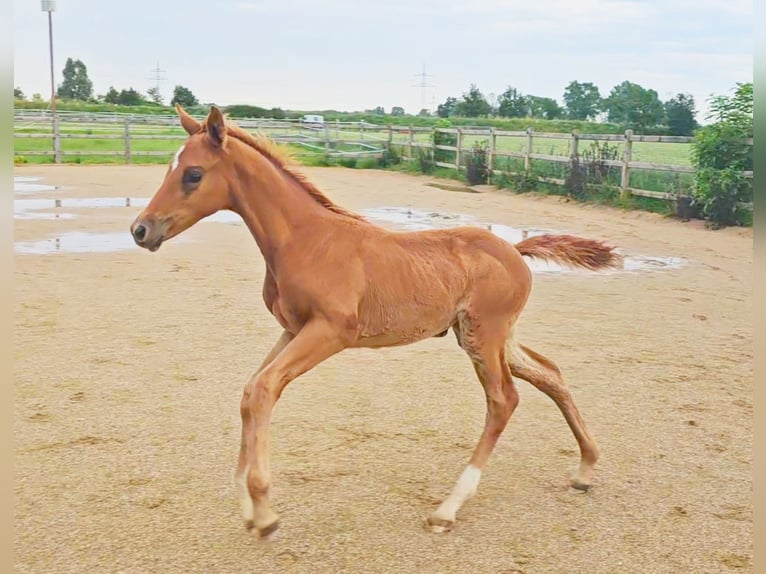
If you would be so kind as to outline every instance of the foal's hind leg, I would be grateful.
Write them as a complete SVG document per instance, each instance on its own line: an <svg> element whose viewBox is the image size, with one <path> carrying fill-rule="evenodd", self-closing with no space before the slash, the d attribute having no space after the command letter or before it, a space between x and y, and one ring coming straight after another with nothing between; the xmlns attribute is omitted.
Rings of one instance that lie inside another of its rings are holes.
<svg viewBox="0 0 766 574"><path fill-rule="evenodd" d="M475 347L476 342L466 341L464 336L458 333L461 346L467 351L473 362L474 368L486 393L487 409L484 429L468 465L459 478L449 496L427 520L433 532L445 532L452 529L458 509L476 492L482 472L495 445L517 405L519 400L505 357L503 336Z"/></svg>
<svg viewBox="0 0 766 574"><path fill-rule="evenodd" d="M550 397L562 412L579 445L581 453L580 467L570 483L573 488L584 491L588 490L592 482L593 470L599 456L599 450L593 438L591 437L557 366L553 361L525 346L517 343L509 339L506 351L512 374L517 377L527 381Z"/></svg>

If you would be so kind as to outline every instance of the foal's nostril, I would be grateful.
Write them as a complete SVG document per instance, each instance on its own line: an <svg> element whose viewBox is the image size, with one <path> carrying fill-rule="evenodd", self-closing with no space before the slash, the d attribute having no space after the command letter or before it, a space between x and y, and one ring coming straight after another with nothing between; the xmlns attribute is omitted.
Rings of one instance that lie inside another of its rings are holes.
<svg viewBox="0 0 766 574"><path fill-rule="evenodd" d="M145 226L142 224L140 224L134 228L133 234L136 239L136 240L141 241L145 238L147 230Z"/></svg>

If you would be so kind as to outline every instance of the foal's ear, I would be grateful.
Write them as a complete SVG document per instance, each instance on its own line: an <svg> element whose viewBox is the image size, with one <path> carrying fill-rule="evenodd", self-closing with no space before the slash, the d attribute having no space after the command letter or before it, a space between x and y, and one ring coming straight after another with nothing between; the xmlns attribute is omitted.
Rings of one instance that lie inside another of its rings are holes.
<svg viewBox="0 0 766 574"><path fill-rule="evenodd" d="M187 113L179 103L175 103L175 107L180 119L181 124L185 131L190 135L197 133L201 128L201 124Z"/></svg>
<svg viewBox="0 0 766 574"><path fill-rule="evenodd" d="M215 144L221 146L225 140L226 134L226 129L223 116L218 107L212 106L206 121L206 125L207 131L210 137Z"/></svg>

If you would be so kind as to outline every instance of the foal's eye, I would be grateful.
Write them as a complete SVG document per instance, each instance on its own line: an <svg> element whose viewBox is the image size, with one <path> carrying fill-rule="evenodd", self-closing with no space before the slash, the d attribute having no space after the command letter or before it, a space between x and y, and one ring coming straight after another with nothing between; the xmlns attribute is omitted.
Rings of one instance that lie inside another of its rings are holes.
<svg viewBox="0 0 766 574"><path fill-rule="evenodd" d="M185 171L182 179L184 186L189 187L194 186L200 182L202 178L203 173L201 168L191 167Z"/></svg>

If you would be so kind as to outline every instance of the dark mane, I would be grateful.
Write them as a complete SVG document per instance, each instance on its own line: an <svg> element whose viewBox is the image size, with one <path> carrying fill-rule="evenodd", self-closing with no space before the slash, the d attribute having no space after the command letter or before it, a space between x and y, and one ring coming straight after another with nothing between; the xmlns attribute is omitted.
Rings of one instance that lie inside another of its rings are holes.
<svg viewBox="0 0 766 574"><path fill-rule="evenodd" d="M270 161L274 165L294 180L318 203L332 212L357 220L366 221L364 217L343 208L333 202L302 174L295 171L286 164L292 161L290 154L265 135L254 136L237 126L229 124L227 128L227 134L253 148Z"/></svg>

